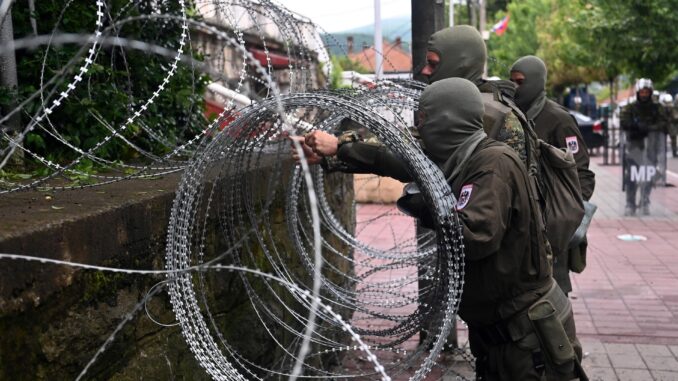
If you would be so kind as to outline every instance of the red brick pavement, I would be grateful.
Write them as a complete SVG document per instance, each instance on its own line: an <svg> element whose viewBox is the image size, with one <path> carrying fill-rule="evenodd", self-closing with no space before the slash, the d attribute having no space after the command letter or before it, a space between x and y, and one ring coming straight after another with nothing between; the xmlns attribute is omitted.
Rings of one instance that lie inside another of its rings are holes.
<svg viewBox="0 0 678 381"><path fill-rule="evenodd" d="M600 216L595 217L589 232L589 250L587 267L583 273L573 275L573 291L572 298L578 330L581 336L589 336L597 338L604 342L617 342L678 345L678 188L672 187L657 188L653 191L652 214L646 217L623 217L624 196L620 189L621 167L605 167L592 163L597 176L597 187L592 201L601 207ZM622 241L617 237L626 234L645 236L646 241Z"/></svg>

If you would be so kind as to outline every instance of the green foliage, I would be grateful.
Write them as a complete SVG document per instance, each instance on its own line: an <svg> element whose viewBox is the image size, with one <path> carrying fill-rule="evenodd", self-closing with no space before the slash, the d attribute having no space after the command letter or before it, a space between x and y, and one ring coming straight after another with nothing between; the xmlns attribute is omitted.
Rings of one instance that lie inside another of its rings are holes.
<svg viewBox="0 0 678 381"><path fill-rule="evenodd" d="M551 8L551 0L518 0L509 3L507 11L510 15L510 21L507 31L501 36L492 34L488 43L488 72L491 76L508 77L510 68L517 59L526 55L536 55L540 45L537 33L543 19L548 16ZM505 16L506 12L499 12L495 16L497 20ZM492 25L495 21L490 21L487 25Z"/></svg>
<svg viewBox="0 0 678 381"><path fill-rule="evenodd" d="M340 67L342 71L354 71L363 74L368 74L369 70L363 66L358 62L353 60L347 56L340 56L336 58L336 63Z"/></svg>
<svg viewBox="0 0 678 381"><path fill-rule="evenodd" d="M332 55L331 60L332 67L331 65L330 82L330 89L338 89L342 87L342 74L343 68L342 68L338 58Z"/></svg>
<svg viewBox="0 0 678 381"><path fill-rule="evenodd" d="M105 121L113 128L119 128L151 97L168 73L172 59L129 48L103 46L97 53L94 63L73 92L49 117L51 124L43 123L44 130L39 127L27 135L24 143L27 148L54 162L67 163L81 155L57 140L53 135L57 134L74 146L86 151L93 148L113 133L100 121ZM194 136L205 125L203 95L208 78L180 64L176 73L154 101L134 124L130 124L122 134L143 149L158 154L168 153L171 148L152 140L140 127L145 125L172 143L183 141ZM75 58L81 46L65 45L26 51L17 51L17 64L19 84L16 94L20 103L36 92L43 82L55 76L63 76L55 85L47 88L45 94L63 92L84 63L84 57ZM36 16L39 34L51 34L54 28L65 33L94 33L97 6L92 2L75 2L64 0L46 0L36 3ZM124 38L143 41L170 49L178 49L181 30L180 24L173 21L136 21L119 26L114 34ZM108 1L106 13L120 19L153 12L152 7L159 7L161 12L179 15L179 5L175 2L137 2L132 6L125 0ZM138 153L120 138L114 138L95 151L95 155L111 161L141 160ZM32 34L27 2L17 2L12 9L15 38L21 38ZM39 96L23 109L22 124L27 125L31 117L42 108ZM79 169L90 172L96 169L93 163L86 160L79 164ZM0 102L7 105L8 97L2 96ZM28 167L40 167L30 161ZM75 60L74 65L66 65L70 60Z"/></svg>
<svg viewBox="0 0 678 381"><path fill-rule="evenodd" d="M612 76L624 72L634 77L647 77L657 81L663 81L678 68L678 35L675 28L678 23L678 0L589 0L584 3L584 8L578 15L579 28L589 31L584 35L580 42L594 49L601 62L606 65Z"/></svg>
<svg viewBox="0 0 678 381"><path fill-rule="evenodd" d="M549 69L549 86L554 89L561 89L565 86L594 81L608 81L623 73L636 77L649 77L658 82L665 81L678 70L678 34L674 32L678 21L678 0L515 0L508 5L507 11L511 16L508 31L502 36L492 35L488 42L489 62L489 73L504 78L508 77L508 69L515 60L526 55L536 55L544 59ZM502 18L505 13L499 11L494 19Z"/></svg>
<svg viewBox="0 0 678 381"><path fill-rule="evenodd" d="M343 71L354 71L360 73L368 73L367 69L355 61L351 60L348 56L331 56L332 70L330 74L330 89L340 89L350 87L342 84L342 75Z"/></svg>
<svg viewBox="0 0 678 381"><path fill-rule="evenodd" d="M609 76L606 69L610 67L604 64L597 52L590 44L581 43L586 28L577 22L575 16L585 8L579 1L563 0L552 0L548 17L543 17L537 32L539 44L537 55L547 63L549 71L549 83L552 88L562 89L564 86L582 83L589 83L596 80L607 80Z"/></svg>

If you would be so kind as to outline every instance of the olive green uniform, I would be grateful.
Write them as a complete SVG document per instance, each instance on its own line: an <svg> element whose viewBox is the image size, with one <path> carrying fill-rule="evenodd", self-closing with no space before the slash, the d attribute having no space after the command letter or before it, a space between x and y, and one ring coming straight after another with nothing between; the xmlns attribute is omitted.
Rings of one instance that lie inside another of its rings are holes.
<svg viewBox="0 0 678 381"><path fill-rule="evenodd" d="M566 365L561 375L549 367L549 374L546 378L546 357L526 315L527 310L550 291L559 297L561 320L571 345L581 356L581 348L577 340L571 305L558 286L554 291L548 255L544 249L545 237L539 226L539 211L530 198L527 174L512 150L488 139L477 148L466 169L452 185L453 192L459 196L463 187L472 189L468 204L458 212L463 225L466 259L464 288L459 314L469 326L469 338L473 354L478 360L478 377L484 380L569 380L576 377L573 361Z"/></svg>
<svg viewBox="0 0 678 381"><path fill-rule="evenodd" d="M520 108L528 117L534 121L534 130L540 139L558 148L570 148L572 152L577 165L577 171L582 199L588 201L592 196L595 185L595 175L589 168L590 161L588 151L576 122L566 109L546 97L547 68L543 61L535 56L526 56L517 60L511 67L511 72L518 71L526 77L516 92L516 102ZM570 258L575 256L584 257L587 247L587 242L585 238L579 246L569 249L560 247L558 252L554 252L554 259L553 276L557 283L566 294L573 290L569 275L570 265L569 267ZM549 231L548 233L551 238L555 235L565 233L557 231ZM566 237L562 242L567 242L571 237Z"/></svg>
<svg viewBox="0 0 678 381"><path fill-rule="evenodd" d="M558 148L565 148L574 146L573 141L576 141L576 147L573 152L576 163L582 198L587 201L591 198L595 187L595 175L589 168L589 158L588 151L578 127L570 114L561 106L550 100L547 100L542 111L534 120L534 128L539 138ZM577 247L558 253L554 253L554 277L556 281L566 294L573 290L569 275L569 258L574 255L584 256L587 248L587 240Z"/></svg>
<svg viewBox="0 0 678 381"><path fill-rule="evenodd" d="M580 375L585 378L579 367L581 348L578 342L570 302L551 277L550 251L534 185L517 153L506 145L482 136L485 109L474 102L474 96L480 101L479 93L469 82L454 78L429 86L421 97L420 106L427 116L420 133L429 158L440 167L457 198L456 208L463 228L465 252L465 277L459 315L468 323L470 348L477 359L477 378L483 380L570 380ZM401 204L427 226L433 222L430 214L421 208L422 200L412 196ZM447 107L442 94L454 99L454 106Z"/></svg>

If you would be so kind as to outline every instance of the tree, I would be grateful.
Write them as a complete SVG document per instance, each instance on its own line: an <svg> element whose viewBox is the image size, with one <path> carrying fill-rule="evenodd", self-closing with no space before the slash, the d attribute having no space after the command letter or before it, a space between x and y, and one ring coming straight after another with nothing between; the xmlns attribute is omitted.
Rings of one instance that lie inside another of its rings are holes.
<svg viewBox="0 0 678 381"><path fill-rule="evenodd" d="M608 72L617 74L623 71L634 77L647 77L660 82L678 68L678 35L674 27L678 24L678 0L591 0L586 2L577 19L579 28L590 32L580 34L582 44L586 44L596 52L603 64L608 67Z"/></svg>
<svg viewBox="0 0 678 381"><path fill-rule="evenodd" d="M585 9L583 4L577 1L565 0L552 0L548 17L539 19L537 32L539 47L536 54L546 62L549 71L548 80L549 86L557 94L564 86L609 79L609 75L617 76L612 64L598 54L598 50L593 47L585 37L587 30L583 24L578 24L575 16Z"/></svg>
<svg viewBox="0 0 678 381"><path fill-rule="evenodd" d="M541 20L549 16L551 0L522 0L511 2L508 6L507 11L510 15L510 22L507 30L503 36L492 35L487 43L489 63L488 71L490 75L506 78L509 74L509 70L512 64L519 58L526 55L536 55L540 45L537 34L538 26ZM504 17L506 13L498 12L496 18Z"/></svg>
<svg viewBox="0 0 678 381"><path fill-rule="evenodd" d="M55 163L68 163L81 155L54 137L59 136L77 148L86 151L94 147L112 132L101 121L106 121L115 129L125 124L162 83L168 72L171 59L120 47L102 46L82 81L49 116L49 124L44 122L25 137L24 145L30 150ZM195 73L186 65L179 65L178 69L153 103L124 132L125 138L133 138L138 147L156 154L164 154L173 149L172 145L192 137L205 126L203 94L207 77ZM73 64L68 64L82 46L64 45L16 52L20 86L13 95L21 102L40 88L43 68L45 81L63 74L63 78L47 89L46 94L63 92L84 63L85 57L77 58ZM15 39L19 39L32 34L31 15L38 20L38 34L51 34L55 28L63 33L91 33L97 17L95 2L75 2L64 0L47 0L40 3L33 16L24 2L17 2L12 9ZM113 33L121 37L147 42L175 50L179 48L180 23L166 21L136 21L119 26ZM108 2L106 14L117 15L118 20L134 16L158 13L179 15L179 5L174 2L144 2L132 4L125 0L113 0ZM112 139L93 154L110 161L137 159L138 152L120 139ZM26 126L42 104L39 96L23 108L22 125ZM163 144L142 131L142 125L148 126L170 144ZM92 161L82 160L78 169L85 170L92 168ZM37 165L38 170L45 171L45 167ZM106 20L106 27L113 22Z"/></svg>

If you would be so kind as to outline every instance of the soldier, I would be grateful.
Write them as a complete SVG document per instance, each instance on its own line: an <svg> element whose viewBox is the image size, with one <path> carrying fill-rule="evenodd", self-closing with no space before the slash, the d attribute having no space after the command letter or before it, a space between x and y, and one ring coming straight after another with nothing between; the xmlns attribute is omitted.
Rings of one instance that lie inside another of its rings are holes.
<svg viewBox="0 0 678 381"><path fill-rule="evenodd" d="M665 107L666 114L669 120L668 132L670 137L672 156L674 158L678 157L677 137L678 131L678 97L674 100L670 93L665 93L660 96L660 100L661 104Z"/></svg>
<svg viewBox="0 0 678 381"><path fill-rule="evenodd" d="M555 102L546 97L547 68L540 58L533 56L527 56L519 59L514 63L510 71L511 80L518 85L515 97L515 102L526 115L530 119L534 121L534 129L539 138L554 146L561 148L570 148L576 161L582 198L587 201L591 198L595 185L595 175L589 168L589 159L588 150L584 142L576 122L566 109ZM567 295L572 289L569 274L570 258L584 257L587 245L586 239L579 245L571 249L565 248L559 248L561 252L554 252L554 278ZM548 235L561 233L557 231L549 231Z"/></svg>
<svg viewBox="0 0 678 381"><path fill-rule="evenodd" d="M526 135L524 130L527 122L512 100L516 86L509 81L487 81L482 78L487 57L486 46L478 30L467 25L462 25L445 29L435 33L429 38L426 59L427 63L421 73L432 83L443 79L455 77L467 79L476 85L482 94L485 110L483 118L483 128L489 136L508 145L516 151L523 162L527 165ZM369 142L363 142L357 134L349 132L336 137L323 131L314 131L306 136L304 148L310 163L321 163L326 171L338 170L351 173L372 173L383 176L388 176L403 182L412 182L402 162L383 146ZM418 237L422 237L427 231L418 227L417 232ZM420 290L427 287L426 280L419 283ZM422 331L421 340L427 334ZM427 240L419 239L421 243Z"/></svg>
<svg viewBox="0 0 678 381"><path fill-rule="evenodd" d="M468 324L471 350L476 357L476 380L558 380L587 379L580 366L581 349L577 340L571 305L568 299L552 279L549 261L549 250L538 204L525 167L516 152L505 145L488 138L483 130L484 107L481 94L473 83L458 77L438 81L427 87L421 97L419 109L423 116L419 132L429 158L441 169L458 200L456 207L463 229L465 252L465 279L459 314ZM432 224L430 213L422 207L423 197L414 195L401 204L427 226Z"/></svg>
<svg viewBox="0 0 678 381"><path fill-rule="evenodd" d="M640 185L640 208L643 215L650 215L650 194L655 180L659 175L658 167L661 153L664 152L668 120L660 105L652 100L653 90L652 80L643 78L638 80L636 84L636 102L631 103L622 109L620 119L620 125L625 134L625 172L626 200L625 215L632 216L636 214L636 196L638 185Z"/></svg>

